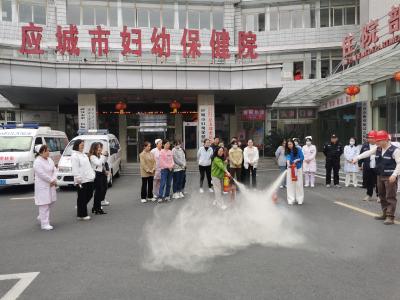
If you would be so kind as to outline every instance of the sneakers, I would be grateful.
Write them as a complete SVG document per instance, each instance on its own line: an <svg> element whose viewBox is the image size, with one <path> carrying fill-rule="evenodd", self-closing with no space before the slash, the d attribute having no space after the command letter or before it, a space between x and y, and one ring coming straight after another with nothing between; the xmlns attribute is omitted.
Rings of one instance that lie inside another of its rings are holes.
<svg viewBox="0 0 400 300"><path fill-rule="evenodd" d="M204 193L204 189L202 188L200 188L199 192L202 193Z"/></svg>
<svg viewBox="0 0 400 300"><path fill-rule="evenodd" d="M154 202L158 199L154 197L152 198L148 198L147 201L149 201Z"/></svg>
<svg viewBox="0 0 400 300"><path fill-rule="evenodd" d="M163 198L158 198L157 202L160 203L164 202L163 201Z"/></svg>
<svg viewBox="0 0 400 300"><path fill-rule="evenodd" d="M285 187L282 185L280 185L279 188L282 189Z"/></svg>
<svg viewBox="0 0 400 300"><path fill-rule="evenodd" d="M228 207L224 204L223 204L219 207L223 210L226 210L227 208Z"/></svg>
<svg viewBox="0 0 400 300"><path fill-rule="evenodd" d="M180 198L180 194L179 193L175 193L172 195L172 199L179 199Z"/></svg>
<svg viewBox="0 0 400 300"><path fill-rule="evenodd" d="M171 200L172 199L168 196L169 197L165 197L164 201L165 199L165 201L170 202Z"/></svg>
<svg viewBox="0 0 400 300"><path fill-rule="evenodd" d="M180 192L179 194L179 198L184 198L185 197L183 193L184 192Z"/></svg>
<svg viewBox="0 0 400 300"><path fill-rule="evenodd" d="M78 217L77 220L83 221L87 221L91 219L91 217L89 216L85 216L87 217Z"/></svg>
<svg viewBox="0 0 400 300"><path fill-rule="evenodd" d="M392 217L386 217L385 221L383 223L386 225L393 225L394 223L394 218Z"/></svg>
<svg viewBox="0 0 400 300"><path fill-rule="evenodd" d="M309 185L304 185L304 187L309 187Z"/></svg>
<svg viewBox="0 0 400 300"><path fill-rule="evenodd" d="M377 203L381 203L381 200L379 196L377 196L377 200L376 198Z"/></svg>
<svg viewBox="0 0 400 300"><path fill-rule="evenodd" d="M109 206L110 204L110 202L105 199L105 201L104 199L101 203L102 206Z"/></svg>
<svg viewBox="0 0 400 300"><path fill-rule="evenodd" d="M372 197L371 197L367 195L364 199L363 197L363 201L371 201Z"/></svg>
<svg viewBox="0 0 400 300"><path fill-rule="evenodd" d="M141 203L147 203L147 199L141 199Z"/></svg>
<svg viewBox="0 0 400 300"><path fill-rule="evenodd" d="M52 230L53 228L53 226L49 225L48 225L41 226L41 229L44 230L49 231L47 230Z"/></svg>
<svg viewBox="0 0 400 300"><path fill-rule="evenodd" d="M326 187L329 188L330 188L330 184L326 184Z"/></svg>
<svg viewBox="0 0 400 300"><path fill-rule="evenodd" d="M311 185L311 188L314 188L315 186L316 185Z"/></svg>
<svg viewBox="0 0 400 300"><path fill-rule="evenodd" d="M212 193L215 191L211 188L209 188L209 192Z"/></svg>

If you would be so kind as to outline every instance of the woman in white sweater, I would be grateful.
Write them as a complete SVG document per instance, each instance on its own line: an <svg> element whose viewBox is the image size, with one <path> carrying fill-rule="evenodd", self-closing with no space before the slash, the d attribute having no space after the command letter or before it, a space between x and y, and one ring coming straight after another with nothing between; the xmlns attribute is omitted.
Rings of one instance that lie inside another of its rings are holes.
<svg viewBox="0 0 400 300"><path fill-rule="evenodd" d="M198 165L199 163L200 181L200 193L204 193L203 186L205 175L207 176L207 180L210 193L211 192L213 192L211 178L211 166L213 154L214 154L213 149L211 146L211 143L209 139L205 139L204 142L203 146L199 148L197 155Z"/></svg>
<svg viewBox="0 0 400 300"><path fill-rule="evenodd" d="M84 152L84 140L78 139L74 142L73 149L73 153L71 158L72 166L72 173L74 177L74 183L77 188L78 197L77 200L77 214L78 220L89 220L91 219L87 212L87 204L91 199L93 195L95 173L92 167L88 157Z"/></svg>
<svg viewBox="0 0 400 300"><path fill-rule="evenodd" d="M108 172L106 169L106 164L108 155L107 151L103 156L103 147L102 143L98 142L94 142L91 146L89 153L90 162L92 167L95 172L94 189L94 198L92 212L98 215L106 214L106 212L102 209L101 204L105 199L105 197L107 190L107 178Z"/></svg>
<svg viewBox="0 0 400 300"><path fill-rule="evenodd" d="M256 172L259 159L259 152L258 148L253 145L253 140L249 139L247 145L248 145L244 150L243 154L244 160L244 166L246 174L246 181L250 186L250 173L251 175L252 187L255 188L256 186Z"/></svg>

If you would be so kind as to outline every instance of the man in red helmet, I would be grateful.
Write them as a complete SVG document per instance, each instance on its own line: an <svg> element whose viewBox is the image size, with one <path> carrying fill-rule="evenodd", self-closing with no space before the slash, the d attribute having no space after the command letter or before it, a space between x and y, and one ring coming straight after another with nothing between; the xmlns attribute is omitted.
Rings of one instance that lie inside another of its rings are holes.
<svg viewBox="0 0 400 300"><path fill-rule="evenodd" d="M377 202L380 202L380 199L378 195L377 184L377 176L375 168L376 164L375 159L375 154L370 157L365 158L358 161L359 167L362 167L363 173L365 180L365 186L367 190L367 196L362 201L368 201L372 200L373 193L374 187L376 191ZM367 143L363 144L360 150L360 154L370 150L376 148L375 138L376 132L374 129L367 134Z"/></svg>
<svg viewBox="0 0 400 300"><path fill-rule="evenodd" d="M374 155L376 156L376 170L378 177L377 181L379 194L381 200L382 214L374 218L378 220L384 220L384 225L389 225L394 224L395 213L397 202L396 194L397 192L397 177L400 173L400 149L391 144L388 133L382 129L376 133L375 138L377 147L361 154L352 161L355 163L359 160Z"/></svg>

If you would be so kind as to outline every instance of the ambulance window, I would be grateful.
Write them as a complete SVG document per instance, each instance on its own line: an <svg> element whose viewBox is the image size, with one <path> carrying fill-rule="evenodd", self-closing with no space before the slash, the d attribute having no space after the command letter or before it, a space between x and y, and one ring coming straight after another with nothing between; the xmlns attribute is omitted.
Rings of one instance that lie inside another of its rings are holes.
<svg viewBox="0 0 400 300"><path fill-rule="evenodd" d="M54 138L49 137L45 137L45 139L46 143L49 148L50 152L53 152L58 151L57 140Z"/></svg>
<svg viewBox="0 0 400 300"><path fill-rule="evenodd" d="M41 137L37 137L35 140L35 146L38 145L42 145L43 143L42 138Z"/></svg>

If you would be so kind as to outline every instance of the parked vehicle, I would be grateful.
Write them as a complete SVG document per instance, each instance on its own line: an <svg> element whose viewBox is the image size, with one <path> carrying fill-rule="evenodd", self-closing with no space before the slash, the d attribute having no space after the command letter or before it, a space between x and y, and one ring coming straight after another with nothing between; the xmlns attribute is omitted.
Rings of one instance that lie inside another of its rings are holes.
<svg viewBox="0 0 400 300"><path fill-rule="evenodd" d="M108 177L108 185L111 187L113 183L113 177L119 177L121 166L121 151L120 144L115 135L108 133L108 130L90 130L86 131L78 131L79 135L72 139L66 148L61 158L58 166L57 181L58 186L73 186L74 180L72 174L72 169L71 158L73 145L75 140L80 139L84 140L85 144L84 152L88 153L92 143L97 142L101 142L103 145L103 149L109 153L107 162L110 170L110 174Z"/></svg>
<svg viewBox="0 0 400 300"><path fill-rule="evenodd" d="M50 152L50 156L57 166L64 150L68 143L68 138L64 132L53 130L49 127L39 127L38 124L7 124L5 125L0 125L0 186L11 185L29 185L34 183L34 178L33 163L35 159L35 146L42 145L48 145Z"/></svg>

